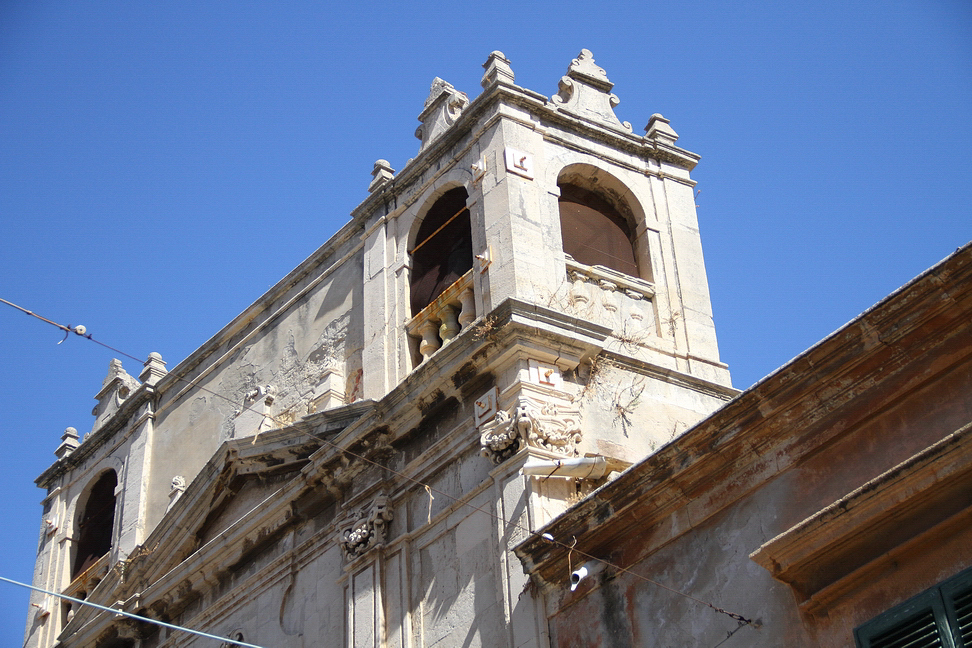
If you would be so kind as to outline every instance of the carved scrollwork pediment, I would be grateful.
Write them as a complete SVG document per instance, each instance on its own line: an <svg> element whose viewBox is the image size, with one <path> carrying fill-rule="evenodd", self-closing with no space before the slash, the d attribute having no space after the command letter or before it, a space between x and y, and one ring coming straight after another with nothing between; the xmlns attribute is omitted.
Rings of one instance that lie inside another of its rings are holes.
<svg viewBox="0 0 972 648"><path fill-rule="evenodd" d="M565 75L558 83L558 94L552 97L553 104L564 111L620 131L631 132L631 123L621 122L614 113L614 109L620 102L618 97L610 92L613 86L604 69L595 64L592 53L586 49L582 49L577 58L573 59Z"/></svg>
<svg viewBox="0 0 972 648"><path fill-rule="evenodd" d="M494 417L480 425L481 454L497 465L515 454L523 447L527 446L570 457L579 455L577 447L582 438L579 409L569 403L547 401L521 396L515 406L507 410L499 410Z"/></svg>
<svg viewBox="0 0 972 648"><path fill-rule="evenodd" d="M368 505L360 509L357 515L340 528L341 544L347 560L352 560L364 554L374 548L384 545L387 539L388 525L393 520L393 514L388 496L382 495L377 497Z"/></svg>
<svg viewBox="0 0 972 648"><path fill-rule="evenodd" d="M416 137L421 140L420 151L452 126L465 108L470 104L467 94L457 90L449 83L436 76L431 86L429 97L425 100L424 109L418 118L422 125L418 127L415 133Z"/></svg>

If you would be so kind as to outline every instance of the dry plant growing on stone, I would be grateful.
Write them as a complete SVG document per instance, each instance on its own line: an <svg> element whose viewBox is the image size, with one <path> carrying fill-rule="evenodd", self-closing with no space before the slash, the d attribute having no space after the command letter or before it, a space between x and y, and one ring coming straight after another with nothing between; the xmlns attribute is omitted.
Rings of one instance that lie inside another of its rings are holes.
<svg viewBox="0 0 972 648"><path fill-rule="evenodd" d="M636 381L633 377L631 383L627 388L622 388L615 393L612 399L612 406L616 422L620 423L623 433L628 437L628 427L633 425L632 421L629 417L640 404L640 397L644 389L644 379L639 379ZM628 397L624 396L627 391Z"/></svg>
<svg viewBox="0 0 972 648"><path fill-rule="evenodd" d="M665 324L668 326L669 334L672 338L675 336L678 321L681 317L680 311L676 310L672 312L670 317L662 321L664 325Z"/></svg>
<svg viewBox="0 0 972 648"><path fill-rule="evenodd" d="M470 333L471 338L476 341L485 340L493 340L499 333L501 326L498 325L496 318L492 315L488 315L479 322L474 325Z"/></svg>
<svg viewBox="0 0 972 648"><path fill-rule="evenodd" d="M622 322L620 330L614 332L614 336L622 346L627 349L636 349L641 346L644 346L650 336L646 330L631 330L628 325L629 321L626 320Z"/></svg>

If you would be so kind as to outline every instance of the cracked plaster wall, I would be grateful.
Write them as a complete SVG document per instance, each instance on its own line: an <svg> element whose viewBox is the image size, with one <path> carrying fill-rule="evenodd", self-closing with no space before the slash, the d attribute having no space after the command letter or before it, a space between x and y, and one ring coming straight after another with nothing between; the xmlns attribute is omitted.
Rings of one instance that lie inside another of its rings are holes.
<svg viewBox="0 0 972 648"><path fill-rule="evenodd" d="M152 477L165 486L176 474L192 479L223 441L252 435L296 420L320 408L344 404L349 395L348 384L360 368L362 267L360 253L350 258L269 321L253 323L250 329L234 336L206 357L190 376L195 386L186 388L186 382L175 382L169 387L157 414ZM154 527L166 509L167 487L152 490L149 511L149 528ZM266 317L297 294L300 284L275 301L264 305L261 316ZM258 389L272 387L272 404L267 405L264 393L249 399ZM337 395L321 404L327 390Z"/></svg>

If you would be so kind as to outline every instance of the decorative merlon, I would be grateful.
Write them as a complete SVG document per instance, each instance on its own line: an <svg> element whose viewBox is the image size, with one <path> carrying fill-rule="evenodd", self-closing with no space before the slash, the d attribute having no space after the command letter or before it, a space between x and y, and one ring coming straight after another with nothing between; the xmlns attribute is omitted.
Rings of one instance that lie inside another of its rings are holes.
<svg viewBox="0 0 972 648"><path fill-rule="evenodd" d="M468 96L437 76L432 83L429 96L425 103L425 107L418 117L422 124L415 132L416 137L421 140L420 151L427 147L430 143L451 127L462 112L469 104Z"/></svg>
<svg viewBox="0 0 972 648"><path fill-rule="evenodd" d="M65 428L65 430L61 438L62 442L55 451L56 456L60 460L70 455L80 444L79 435L76 429L72 427Z"/></svg>
<svg viewBox="0 0 972 648"><path fill-rule="evenodd" d="M492 51L488 59L483 65L485 72L481 81L481 86L485 89L497 84L514 86L514 74L509 61L501 51Z"/></svg>
<svg viewBox="0 0 972 648"><path fill-rule="evenodd" d="M110 365L110 369L101 389L95 397L99 404L91 412L96 418L92 428L92 432L98 429L115 413L132 392L140 386L139 382L125 371L120 360L112 359Z"/></svg>
<svg viewBox="0 0 972 648"><path fill-rule="evenodd" d="M395 171L387 160L379 159L374 164L372 174L373 178L368 187L369 193L373 193L385 185L394 178Z"/></svg>
<svg viewBox="0 0 972 648"><path fill-rule="evenodd" d="M613 86L604 69L596 65L591 52L583 48L578 57L572 60L565 76L560 79L558 94L552 97L552 103L562 111L616 130L631 132L632 128L630 122L620 122L613 110L620 102L619 98L610 92Z"/></svg>
<svg viewBox="0 0 972 648"><path fill-rule="evenodd" d="M662 143L673 145L678 138L678 135L670 125L670 121L657 112L651 116L648 124L645 128L646 132L645 139L652 140Z"/></svg>
<svg viewBox="0 0 972 648"><path fill-rule="evenodd" d="M582 438L579 409L570 404L541 401L521 395L515 405L507 410L498 410L494 417L479 426L481 449L481 454L496 464L500 464L526 446L569 457L578 456L577 447Z"/></svg>
<svg viewBox="0 0 972 648"><path fill-rule="evenodd" d="M382 495L375 498L370 505L363 507L355 518L348 524L344 526L341 532L341 545L347 560L352 560L375 548L383 545L387 539L388 524L393 518L393 513L387 496Z"/></svg>

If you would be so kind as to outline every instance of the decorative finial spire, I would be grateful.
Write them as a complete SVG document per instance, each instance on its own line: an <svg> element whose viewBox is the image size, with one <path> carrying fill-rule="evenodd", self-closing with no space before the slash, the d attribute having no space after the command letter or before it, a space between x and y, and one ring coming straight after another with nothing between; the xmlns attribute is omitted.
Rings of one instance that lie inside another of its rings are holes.
<svg viewBox="0 0 972 648"><path fill-rule="evenodd" d="M514 85L514 74L509 61L501 51L492 51L487 60L483 65L485 72L481 81L481 86L485 89L497 84L508 85Z"/></svg>
<svg viewBox="0 0 972 648"><path fill-rule="evenodd" d="M645 127L646 133L645 139L652 140L662 143L673 145L678 138L678 135L670 125L670 121L658 113L654 113L650 118L648 125Z"/></svg>
<svg viewBox="0 0 972 648"><path fill-rule="evenodd" d="M151 352L139 376L139 380L153 387L167 373L166 364L162 359L161 355L157 352Z"/></svg>
<svg viewBox="0 0 972 648"><path fill-rule="evenodd" d="M373 178L368 188L369 193L373 193L382 187L394 178L395 171L387 160L379 159L374 164L372 174Z"/></svg>
<svg viewBox="0 0 972 648"><path fill-rule="evenodd" d="M72 427L65 428L65 430L61 438L62 442L54 452L59 460L70 455L80 444L79 435L76 429Z"/></svg>

